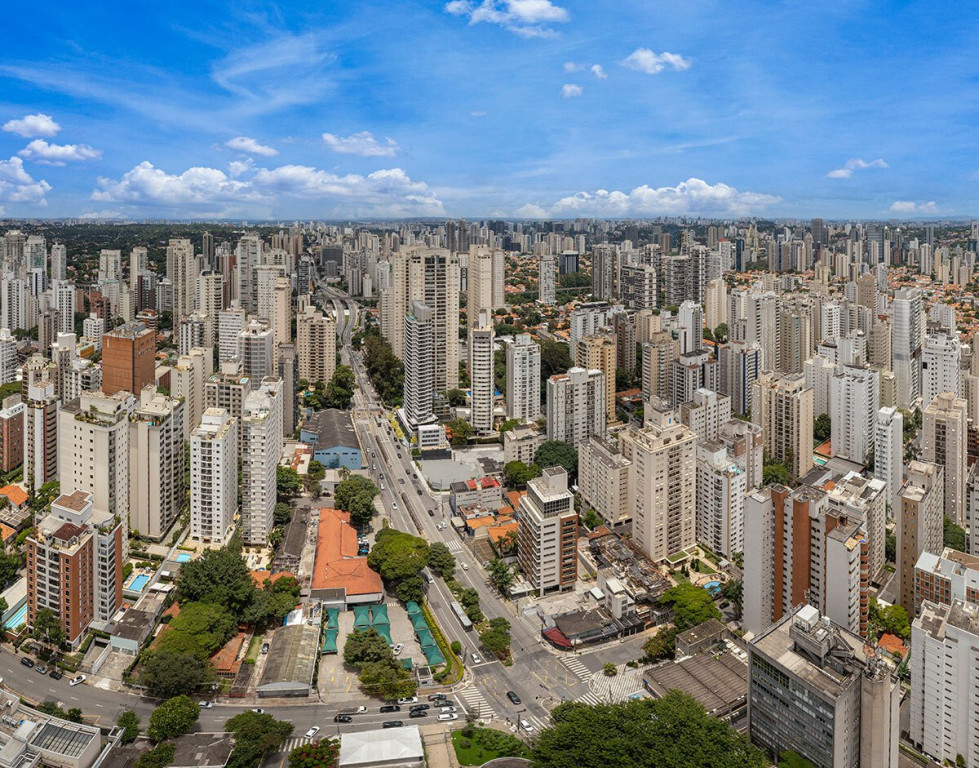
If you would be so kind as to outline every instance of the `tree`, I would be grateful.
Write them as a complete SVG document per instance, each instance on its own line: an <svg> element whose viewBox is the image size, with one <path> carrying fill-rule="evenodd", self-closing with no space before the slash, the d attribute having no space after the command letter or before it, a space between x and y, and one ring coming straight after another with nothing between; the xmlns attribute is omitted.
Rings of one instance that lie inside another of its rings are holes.
<svg viewBox="0 0 979 768"><path fill-rule="evenodd" d="M344 663L358 669L369 663L384 662L393 658L393 654L386 639L379 634L375 628L369 628L365 630L355 630L346 637L343 653Z"/></svg>
<svg viewBox="0 0 979 768"><path fill-rule="evenodd" d="M505 658L509 655L511 639L510 628L509 622L503 618L495 618L490 620L488 627L480 634L480 642L486 650L501 659Z"/></svg>
<svg viewBox="0 0 979 768"><path fill-rule="evenodd" d="M674 659L675 653L675 641L679 631L673 626L665 625L660 626L656 634L651 637L643 644L642 649L647 660L654 661L666 658Z"/></svg>
<svg viewBox="0 0 979 768"><path fill-rule="evenodd" d="M711 595L706 589L694 585L688 582L684 582L676 585L667 590L659 599L659 603L663 605L672 606L674 611L674 624L681 632L696 626L712 618L721 619L721 614L714 604Z"/></svg>
<svg viewBox="0 0 979 768"><path fill-rule="evenodd" d="M889 531L885 536L885 561L891 563L896 563L896 535Z"/></svg>
<svg viewBox="0 0 979 768"><path fill-rule="evenodd" d="M414 695L417 689L417 683L409 670L395 661L388 662L374 662L366 664L360 669L359 680L362 688L366 694L386 699L395 699Z"/></svg>
<svg viewBox="0 0 979 768"><path fill-rule="evenodd" d="M454 574L456 563L455 558L444 543L440 542L434 542L429 547L429 554L428 563L430 568L441 576L446 579L450 578Z"/></svg>
<svg viewBox="0 0 979 768"><path fill-rule="evenodd" d="M569 346L561 342L551 341L546 341L541 344L541 376L543 381L553 375L566 373L574 364L569 352Z"/></svg>
<svg viewBox="0 0 979 768"><path fill-rule="evenodd" d="M282 625L283 620L288 613L295 608L299 600L300 586L297 580L291 577L283 577L274 582L266 580L264 587L257 594L257 598L244 616L245 622L261 629Z"/></svg>
<svg viewBox="0 0 979 768"><path fill-rule="evenodd" d="M399 580L395 588L396 597L401 601L406 603L410 601L419 602L423 601L425 596L424 587L424 580L419 574L405 577Z"/></svg>
<svg viewBox="0 0 979 768"><path fill-rule="evenodd" d="M321 482L325 476L326 472L326 467L320 462L314 459L310 461L304 481L304 486L307 491L311 493L318 491Z"/></svg>
<svg viewBox="0 0 979 768"><path fill-rule="evenodd" d="M876 598L871 598L869 609L869 619L871 624L875 626L880 634L889 633L907 641L911 635L909 618L906 611L902 606L895 604L881 608Z"/></svg>
<svg viewBox="0 0 979 768"><path fill-rule="evenodd" d="M632 373L625 368L617 368L615 373L616 389L617 392L621 392L632 388L634 382Z"/></svg>
<svg viewBox="0 0 979 768"><path fill-rule="evenodd" d="M822 443L831 438L831 420L828 414L823 413L815 418L813 428L813 436L816 443Z"/></svg>
<svg viewBox="0 0 979 768"><path fill-rule="evenodd" d="M446 432L451 435L451 444L457 446L467 444L469 438L473 437L475 433L471 425L465 419L454 419L445 423Z"/></svg>
<svg viewBox="0 0 979 768"><path fill-rule="evenodd" d="M332 408L346 410L350 406L356 384L355 374L351 367L344 365L337 365L333 376L325 389L319 404L323 408Z"/></svg>
<svg viewBox="0 0 979 768"><path fill-rule="evenodd" d="M535 464L542 468L561 466L565 468L571 478L577 476L578 458L577 451L569 444L559 441L545 441L538 449L535 455Z"/></svg>
<svg viewBox="0 0 979 768"><path fill-rule="evenodd" d="M946 515L943 519L943 542L944 546L952 548L964 553L966 547L966 535L964 529L956 524Z"/></svg>
<svg viewBox="0 0 979 768"><path fill-rule="evenodd" d="M788 485L791 481L791 474L788 467L784 464L780 462L768 462L763 465L763 485L775 484Z"/></svg>
<svg viewBox="0 0 979 768"><path fill-rule="evenodd" d="M722 344L726 342L727 340L729 329L728 324L723 322L716 326L713 332L714 339L717 343Z"/></svg>
<svg viewBox="0 0 979 768"><path fill-rule="evenodd" d="M123 744L128 744L134 742L141 732L140 717L132 710L127 710L121 713L117 721L117 725L122 729L120 739Z"/></svg>
<svg viewBox="0 0 979 768"><path fill-rule="evenodd" d="M234 747L226 768L259 768L267 756L278 750L293 731L292 723L277 720L270 715L249 711L245 711L227 721L224 730L234 734Z"/></svg>
<svg viewBox="0 0 979 768"><path fill-rule="evenodd" d="M461 389L451 389L446 392L446 400L451 407L456 407L465 405L466 401L466 395Z"/></svg>
<svg viewBox="0 0 979 768"><path fill-rule="evenodd" d="M154 650L166 650L174 652L195 652L203 659L207 659L231 638L236 631L237 621L223 606L207 603L186 603L181 608L181 612L170 622L170 630L162 635L157 642Z"/></svg>
<svg viewBox="0 0 979 768"><path fill-rule="evenodd" d="M175 756L176 748L172 742L162 742L148 751L141 754L134 764L134 768L165 768L171 764Z"/></svg>
<svg viewBox="0 0 979 768"><path fill-rule="evenodd" d="M503 474L506 485L511 488L516 489L523 489L529 481L541 474L539 466L536 464L527 465L521 461L510 461L505 464Z"/></svg>
<svg viewBox="0 0 979 768"><path fill-rule="evenodd" d="M673 690L660 699L631 700L614 704L590 706L579 702L569 702L558 705L552 712L552 725L542 730L531 746L535 768L646 768L654 763L657 768L759 768L769 765L765 755L723 721L712 717L689 695Z"/></svg>
<svg viewBox="0 0 979 768"><path fill-rule="evenodd" d="M140 683L147 688L151 694L159 698L168 698L196 691L202 683L209 679L211 675L210 664L194 652L175 652L164 650L153 650L146 653L140 665Z"/></svg>
<svg viewBox="0 0 979 768"><path fill-rule="evenodd" d="M509 594L509 590L515 579L514 569L499 557L491 559L487 565L490 581L503 597Z"/></svg>
<svg viewBox="0 0 979 768"><path fill-rule="evenodd" d="M275 504L274 513L274 524L278 526L285 526L291 521L292 515L291 507L286 503L279 502Z"/></svg>
<svg viewBox="0 0 979 768"><path fill-rule="evenodd" d="M811 762L792 750L785 750L779 756L778 765L782 768L816 768Z"/></svg>
<svg viewBox="0 0 979 768"><path fill-rule="evenodd" d="M617 675L618 671L617 666L612 662L607 662L603 664L603 674L607 677L613 677Z"/></svg>
<svg viewBox="0 0 979 768"><path fill-rule="evenodd" d="M373 502L375 497L379 492L378 488L369 479L354 475L347 478L338 483L335 490L334 502L338 509L349 512L351 517L351 524L358 528L369 524L375 512Z"/></svg>
<svg viewBox="0 0 979 768"><path fill-rule="evenodd" d="M192 602L212 603L224 607L234 616L242 615L256 598L256 587L246 564L237 547L229 546L221 549L205 551L202 556L183 565L177 583L177 597L181 604Z"/></svg>
<svg viewBox="0 0 979 768"><path fill-rule="evenodd" d="M379 573L385 581L396 582L409 576L417 575L428 564L429 544L423 539L392 528L386 528L378 532L375 538L375 544L368 555L368 565Z"/></svg>
<svg viewBox="0 0 979 768"><path fill-rule="evenodd" d="M741 612L743 603L743 582L740 580L730 579L721 586L721 597L731 602L736 608L739 616Z"/></svg>
<svg viewBox="0 0 979 768"><path fill-rule="evenodd" d="M47 644L57 647L66 639L65 632L61 625L58 615L52 610L48 608L43 608L38 611L32 629L32 634L35 639L41 640Z"/></svg>
<svg viewBox="0 0 979 768"><path fill-rule="evenodd" d="M14 550L9 552L0 549L0 590L5 589L19 577L20 570L24 567L25 559L23 552Z"/></svg>
<svg viewBox="0 0 979 768"><path fill-rule="evenodd" d="M325 738L318 741L297 747L289 753L289 768L327 768L334 765L339 756L340 742L336 739Z"/></svg>
<svg viewBox="0 0 979 768"><path fill-rule="evenodd" d="M282 501L286 501L299 495L302 490L302 479L296 470L290 467L279 465L276 468L277 490L277 500Z"/></svg>
<svg viewBox="0 0 979 768"><path fill-rule="evenodd" d="M188 732L198 720L200 712L199 705L185 695L180 695L166 701L156 708L150 717L147 735L156 742L174 738Z"/></svg>

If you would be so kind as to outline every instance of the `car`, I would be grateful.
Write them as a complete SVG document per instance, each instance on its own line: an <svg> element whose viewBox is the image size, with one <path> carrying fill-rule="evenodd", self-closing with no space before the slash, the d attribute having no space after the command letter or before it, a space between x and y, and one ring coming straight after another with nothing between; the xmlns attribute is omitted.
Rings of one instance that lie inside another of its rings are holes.
<svg viewBox="0 0 979 768"><path fill-rule="evenodd" d="M471 658L473 663L475 664L479 664L483 661L480 655L476 653L471 653Z"/></svg>
<svg viewBox="0 0 979 768"><path fill-rule="evenodd" d="M469 567L467 563L463 562L462 565L463 570L468 571L469 569Z"/></svg>
<svg viewBox="0 0 979 768"><path fill-rule="evenodd" d="M209 701L200 701L199 703L199 707L203 709L209 709L213 708L213 702Z"/></svg>
<svg viewBox="0 0 979 768"><path fill-rule="evenodd" d="M353 720L352 716L345 714L337 714L334 718L334 722L339 723L351 723Z"/></svg>
<svg viewBox="0 0 979 768"><path fill-rule="evenodd" d="M49 678L56 680L60 680L63 678L63 674L57 669L52 669L48 674Z"/></svg>
<svg viewBox="0 0 979 768"><path fill-rule="evenodd" d="M375 458L376 458L376 452L372 452L371 455L372 459Z"/></svg>
<svg viewBox="0 0 979 768"><path fill-rule="evenodd" d="M264 642L261 648L261 654L266 655L267 655L270 649L270 645L268 642Z"/></svg>
<svg viewBox="0 0 979 768"><path fill-rule="evenodd" d="M411 697L405 697L397 699L396 703L401 705L410 704L414 704L418 702L418 698L413 696Z"/></svg>
<svg viewBox="0 0 979 768"><path fill-rule="evenodd" d="M434 509L429 509L427 511L430 517L434 517L435 516L435 512Z"/></svg>
<svg viewBox="0 0 979 768"><path fill-rule="evenodd" d="M84 683L88 678L84 675L79 675L69 681L69 685L73 687Z"/></svg>
<svg viewBox="0 0 979 768"><path fill-rule="evenodd" d="M438 721L451 721L458 720L458 714L440 714L436 717Z"/></svg>
<svg viewBox="0 0 979 768"><path fill-rule="evenodd" d="M365 706L359 706L353 711L347 714L364 714L368 712L368 708Z"/></svg>
<svg viewBox="0 0 979 768"><path fill-rule="evenodd" d="M396 501L392 501L392 508L395 510L399 509Z"/></svg>
<svg viewBox="0 0 979 768"><path fill-rule="evenodd" d="M417 710L409 712L409 718L418 718L427 717L427 712L423 710Z"/></svg>
<svg viewBox="0 0 979 768"><path fill-rule="evenodd" d="M401 643L399 643L394 646L393 651L394 655L400 655L400 654L404 649L404 645Z"/></svg>
<svg viewBox="0 0 979 768"><path fill-rule="evenodd" d="M393 720L389 721L384 721L382 724L382 728L395 728L403 726L403 721L399 720Z"/></svg>
<svg viewBox="0 0 979 768"><path fill-rule="evenodd" d="M34 661L27 657L21 657L21 664L27 667L34 667Z"/></svg>
<svg viewBox="0 0 979 768"><path fill-rule="evenodd" d="M413 479L417 479L418 478L417 473L414 473L414 471L412 475Z"/></svg>
<svg viewBox="0 0 979 768"><path fill-rule="evenodd" d="M454 706L442 706L440 709L440 713L444 714L457 712L457 708Z"/></svg>
<svg viewBox="0 0 979 768"><path fill-rule="evenodd" d="M431 708L430 704L422 703L413 705L409 708L411 712L419 711L423 711L427 710Z"/></svg>
<svg viewBox="0 0 979 768"><path fill-rule="evenodd" d="M262 708L250 708L245 711L248 711L253 712L257 714L265 714L265 710Z"/></svg>
<svg viewBox="0 0 979 768"><path fill-rule="evenodd" d="M427 698L429 702L435 702L442 701L447 699L446 695L442 693L436 693L434 694L430 694Z"/></svg>
<svg viewBox="0 0 979 768"><path fill-rule="evenodd" d="M48 671L47 667L42 664L35 667L35 672L40 673L38 674L45 675Z"/></svg>
<svg viewBox="0 0 979 768"><path fill-rule="evenodd" d="M379 713L387 713L400 712L402 708L398 705L384 705L379 708Z"/></svg>
<svg viewBox="0 0 979 768"><path fill-rule="evenodd" d="M522 702L519 696L513 691L509 690L506 694L507 698L515 705L520 705Z"/></svg>
<svg viewBox="0 0 979 768"><path fill-rule="evenodd" d="M307 730L305 734L305 738L311 738L315 737L318 732L320 731L320 727L314 726Z"/></svg>
<svg viewBox="0 0 979 768"><path fill-rule="evenodd" d="M519 719L519 727L524 730L531 733L534 729L532 724L528 720L524 719Z"/></svg>
<svg viewBox="0 0 979 768"><path fill-rule="evenodd" d="M423 491L419 488L417 491L417 493L420 497L422 495Z"/></svg>

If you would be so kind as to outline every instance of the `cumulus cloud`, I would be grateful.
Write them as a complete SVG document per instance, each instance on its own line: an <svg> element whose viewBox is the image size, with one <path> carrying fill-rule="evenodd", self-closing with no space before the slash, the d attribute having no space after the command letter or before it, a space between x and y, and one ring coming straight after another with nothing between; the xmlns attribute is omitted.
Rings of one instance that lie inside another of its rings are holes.
<svg viewBox="0 0 979 768"><path fill-rule="evenodd" d="M607 79L607 74L603 66L598 64L595 64L590 67L590 70L595 77L600 80L604 80Z"/></svg>
<svg viewBox="0 0 979 768"><path fill-rule="evenodd" d="M534 219L542 219L547 218L547 212L539 205L529 203L522 206L515 211L515 215L519 218Z"/></svg>
<svg viewBox="0 0 979 768"><path fill-rule="evenodd" d="M672 187L653 188L647 185L639 186L629 192L600 190L592 192L581 192L561 199L547 208L531 204L518 210L518 215L540 218L544 215L555 217L579 215L614 218L628 216L647 216L691 214L741 216L752 214L780 201L779 197L761 193L740 190L722 183L712 185L701 179L691 178Z"/></svg>
<svg viewBox="0 0 979 768"><path fill-rule="evenodd" d="M42 139L34 139L22 150L18 154L22 157L44 164L62 166L68 162L81 161L101 158L102 152L87 145L81 144L69 144L63 145L51 144Z"/></svg>
<svg viewBox="0 0 979 768"><path fill-rule="evenodd" d="M547 25L554 23L564 23L570 19L570 15L566 9L547 0L462 0L452 0L443 6L445 11L453 15L468 17L470 26L481 22L497 24L514 33L526 37L550 37L557 34L555 30Z"/></svg>
<svg viewBox="0 0 979 768"><path fill-rule="evenodd" d="M430 187L423 182L413 180L400 168L379 170L365 176L355 174L339 175L308 166L286 165L275 168L255 168L249 163L242 162L225 173L217 168L193 167L180 174L171 174L144 161L118 179L101 178L91 196L93 201L135 206L186 210L189 205L200 212L239 211L260 205L269 207L282 198L296 198L306 200L333 201L337 212L350 216L379 215L390 216L445 215L444 206Z"/></svg>
<svg viewBox="0 0 979 768"><path fill-rule="evenodd" d="M44 137L52 137L60 131L60 125L54 121L50 115L40 113L23 116L24 118L8 120L3 126L4 131L15 133L25 138Z"/></svg>
<svg viewBox="0 0 979 768"><path fill-rule="evenodd" d="M583 94L583 89L580 85L574 84L563 84L561 91L561 96L564 98L572 98L581 97Z"/></svg>
<svg viewBox="0 0 979 768"><path fill-rule="evenodd" d="M252 158L247 157L241 160L234 160L229 163L229 174L233 179L253 169L254 165Z"/></svg>
<svg viewBox="0 0 979 768"><path fill-rule="evenodd" d="M937 204L933 201L924 202L904 201L896 201L889 207L892 212L906 215L915 214L933 214L938 213L938 209Z"/></svg>
<svg viewBox="0 0 979 768"><path fill-rule="evenodd" d="M96 212L86 212L77 217L83 220L119 220L128 218L123 212L115 210L103 210Z"/></svg>
<svg viewBox="0 0 979 768"><path fill-rule="evenodd" d="M852 177L854 171L875 168L889 168L888 164L881 158L878 158L869 162L859 158L851 158L845 162L842 167L832 170L825 175L829 178L840 179L846 179Z"/></svg>
<svg viewBox="0 0 979 768"><path fill-rule="evenodd" d="M580 65L572 61L566 61L563 65L564 72L569 73L574 73L580 69Z"/></svg>
<svg viewBox="0 0 979 768"><path fill-rule="evenodd" d="M11 157L8 161L0 160L0 201L9 202L30 203L46 205L45 197L46 193L51 190L51 186L44 180L35 180L24 168L22 159L18 157Z"/></svg>
<svg viewBox="0 0 979 768"><path fill-rule="evenodd" d="M691 61L678 54L667 52L657 54L650 49L640 47L621 62L625 67L649 74L657 74L667 69L681 71L689 69L691 65Z"/></svg>
<svg viewBox="0 0 979 768"><path fill-rule="evenodd" d="M269 157L277 155L278 151L270 146L261 144L253 138L243 136L239 136L228 140L225 145L229 148L235 151Z"/></svg>
<svg viewBox="0 0 979 768"><path fill-rule="evenodd" d="M371 132L362 131L343 137L330 133L322 133L323 140L332 151L342 154L351 154L366 157L394 157L401 149L392 138L386 138L383 143L378 141Z"/></svg>

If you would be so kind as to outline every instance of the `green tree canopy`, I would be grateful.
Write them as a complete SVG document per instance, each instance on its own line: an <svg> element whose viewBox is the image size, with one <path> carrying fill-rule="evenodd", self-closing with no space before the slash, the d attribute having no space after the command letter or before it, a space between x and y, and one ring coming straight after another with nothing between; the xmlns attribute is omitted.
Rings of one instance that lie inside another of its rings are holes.
<svg viewBox="0 0 979 768"><path fill-rule="evenodd" d="M256 587L245 562L238 548L230 546L215 550L206 550L202 556L183 565L177 583L177 596L182 605L188 602L212 603L224 607L234 616L241 616L256 598Z"/></svg>
<svg viewBox="0 0 979 768"><path fill-rule="evenodd" d="M303 485L302 479L296 470L290 467L279 465L276 468L277 486L277 501L287 501L297 496L301 493Z"/></svg>
<svg viewBox="0 0 979 768"><path fill-rule="evenodd" d="M566 373L574 365L569 350L569 346L565 343L553 341L544 341L541 345L541 375L544 380L553 375Z"/></svg>
<svg viewBox="0 0 979 768"><path fill-rule="evenodd" d="M209 663L193 652L175 652L164 650L154 650L146 652L140 666L140 683L148 688L151 694L159 698L169 698L183 694L195 692L201 684L212 677L212 671Z"/></svg>
<svg viewBox="0 0 979 768"><path fill-rule="evenodd" d="M540 467L536 464L527 465L521 461L510 461L505 464L503 474L504 480L508 487L515 489L523 489L529 481L541 474Z"/></svg>
<svg viewBox="0 0 979 768"><path fill-rule="evenodd" d="M129 744L135 741L141 731L141 725L139 716L132 710L126 710L120 714L116 724L122 729L120 739L123 744Z"/></svg>
<svg viewBox="0 0 979 768"><path fill-rule="evenodd" d="M676 637L679 633L675 626L664 625L660 626L656 634L652 636L642 645L642 649L646 658L653 661L666 658L674 658L675 654L675 643Z"/></svg>
<svg viewBox="0 0 979 768"><path fill-rule="evenodd" d="M553 726L542 730L532 746L534 768L649 768L652 764L659 768L762 768L768 764L764 754L722 720L708 716L703 707L688 695L675 690L658 700L647 699L595 706L574 702L562 703L551 712Z"/></svg>
<svg viewBox="0 0 979 768"><path fill-rule="evenodd" d="M189 652L197 653L202 659L207 659L234 635L237 625L236 619L223 606L207 603L186 603L181 606L180 613L170 622L170 629L159 638L154 650L168 650L176 653Z"/></svg>
<svg viewBox="0 0 979 768"><path fill-rule="evenodd" d="M344 646L343 655L345 663L357 669L368 663L383 662L393 658L393 654L386 639L381 636L374 628L353 631L348 635Z"/></svg>
<svg viewBox="0 0 979 768"><path fill-rule="evenodd" d="M378 532L375 538L375 544L368 555L368 564L388 582L396 582L401 579L419 574L428 563L429 551L429 544L423 539L392 528L386 528Z"/></svg>
<svg viewBox="0 0 979 768"><path fill-rule="evenodd" d="M334 408L344 410L350 407L356 383L355 374L351 367L344 365L338 365L335 370L333 377L327 385L319 404L321 408Z"/></svg>
<svg viewBox="0 0 979 768"><path fill-rule="evenodd" d="M572 479L577 475L578 459L577 451L570 445L561 441L545 441L538 449L535 455L535 464L542 468L561 466L565 468Z"/></svg>
<svg viewBox="0 0 979 768"><path fill-rule="evenodd" d="M259 768L267 756L277 751L292 733L294 728L293 723L277 720L269 714L261 714L251 711L245 711L228 720L225 725L225 730L234 734L234 747L226 768Z"/></svg>
<svg viewBox="0 0 979 768"><path fill-rule="evenodd" d="M488 562L487 568L490 581L500 594L506 596L515 580L515 573L513 568L500 558L496 557Z"/></svg>
<svg viewBox="0 0 979 768"><path fill-rule="evenodd" d="M374 662L363 665L360 671L359 680L362 688L366 694L386 699L392 699L411 696L417 691L417 683L408 669L396 662Z"/></svg>
<svg viewBox="0 0 979 768"><path fill-rule="evenodd" d="M291 507L286 503L280 502L275 504L274 511L274 524L277 526L285 526L291 521L292 515Z"/></svg>
<svg viewBox="0 0 979 768"><path fill-rule="evenodd" d="M337 508L349 512L351 516L351 524L358 527L368 524L373 517L375 511L373 501L379 490L369 479L358 475L353 475L338 483L335 490L334 502Z"/></svg>
<svg viewBox="0 0 979 768"><path fill-rule="evenodd" d="M454 572L456 564L455 558L444 543L440 542L435 542L430 545L428 561L429 567L444 578L448 578L452 576Z"/></svg>
<svg viewBox="0 0 979 768"><path fill-rule="evenodd" d="M676 585L667 590L659 599L660 604L672 606L674 611L674 624L681 632L696 626L712 618L721 619L721 614L714 604L710 593L705 589L687 582Z"/></svg>
<svg viewBox="0 0 979 768"><path fill-rule="evenodd" d="M289 768L328 768L334 765L339 756L340 741L336 739L325 738L315 742L297 747L289 753Z"/></svg>
<svg viewBox="0 0 979 768"><path fill-rule="evenodd" d="M198 720L200 712L200 706L186 695L179 695L164 702L154 710L150 717L147 735L152 739L157 742L167 739L171 739L188 732Z"/></svg>
<svg viewBox="0 0 979 768"><path fill-rule="evenodd" d="M134 768L165 768L171 764L175 756L176 746L171 742L162 742L146 752L140 755L134 764Z"/></svg>
<svg viewBox="0 0 979 768"><path fill-rule="evenodd" d="M763 484L767 485L775 483L787 486L791 481L791 474L789 469L784 463L778 462L768 462L763 465Z"/></svg>
<svg viewBox="0 0 979 768"><path fill-rule="evenodd" d="M869 609L869 621L876 629L879 634L890 633L904 640L910 639L911 631L908 614L902 606L895 604L881 607L876 598L871 598Z"/></svg>
<svg viewBox="0 0 979 768"><path fill-rule="evenodd" d="M452 445L465 445L468 441L475 433L471 425L465 419L454 419L449 421L445 424L447 431L451 433L451 441Z"/></svg>
<svg viewBox="0 0 979 768"><path fill-rule="evenodd" d="M830 416L824 413L815 418L813 428L813 434L814 440L818 443L822 443L831 438L831 433L832 426Z"/></svg>
<svg viewBox="0 0 979 768"><path fill-rule="evenodd" d="M943 520L943 540L944 546L953 548L961 552L966 551L966 535L964 529L956 524L946 515Z"/></svg>
<svg viewBox="0 0 979 768"><path fill-rule="evenodd" d="M509 622L504 618L495 618L490 620L488 627L480 633L480 642L487 651L502 659L509 655L511 639L510 628Z"/></svg>

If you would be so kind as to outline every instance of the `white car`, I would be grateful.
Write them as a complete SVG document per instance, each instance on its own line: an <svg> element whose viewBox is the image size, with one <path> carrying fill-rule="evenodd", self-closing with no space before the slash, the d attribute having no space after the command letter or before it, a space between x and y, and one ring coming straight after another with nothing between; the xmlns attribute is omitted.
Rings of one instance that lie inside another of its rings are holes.
<svg viewBox="0 0 979 768"><path fill-rule="evenodd" d="M83 683L88 679L85 675L79 675L69 681L69 685L73 687Z"/></svg>
<svg viewBox="0 0 979 768"><path fill-rule="evenodd" d="M457 712L457 708L453 706L444 706L440 708L440 712L444 714L449 713L453 713Z"/></svg>
<svg viewBox="0 0 979 768"><path fill-rule="evenodd" d="M312 738L316 736L316 734L320 731L320 727L314 726L309 729L305 734L305 738Z"/></svg>
<svg viewBox="0 0 979 768"><path fill-rule="evenodd" d="M458 720L458 714L439 714L437 718L438 721L451 721Z"/></svg>
<svg viewBox="0 0 979 768"><path fill-rule="evenodd" d="M265 714L265 712L263 708L250 708L245 711L250 711L259 714Z"/></svg>
<svg viewBox="0 0 979 768"><path fill-rule="evenodd" d="M472 661L474 664L478 664L482 663L482 659L480 655L476 653L471 653L471 657Z"/></svg>
<svg viewBox="0 0 979 768"><path fill-rule="evenodd" d="M209 701L200 701L199 703L199 707L203 709L210 709L213 707L213 703Z"/></svg>
<svg viewBox="0 0 979 768"><path fill-rule="evenodd" d="M467 563L463 562L462 565L463 570L468 571L469 569L469 567Z"/></svg>
<svg viewBox="0 0 979 768"><path fill-rule="evenodd" d="M418 697L405 697L397 699L397 704L401 705L410 704L414 704L418 702Z"/></svg>
<svg viewBox="0 0 979 768"><path fill-rule="evenodd" d="M394 655L400 655L404 649L404 645L400 643L399 643L394 646L393 651Z"/></svg>
<svg viewBox="0 0 979 768"><path fill-rule="evenodd" d="M521 719L519 722L520 728L528 732L532 732L534 729L532 725L529 721L525 719Z"/></svg>
<svg viewBox="0 0 979 768"><path fill-rule="evenodd" d="M395 510L399 509L398 508L397 502L393 500L392 504L392 508Z"/></svg>

